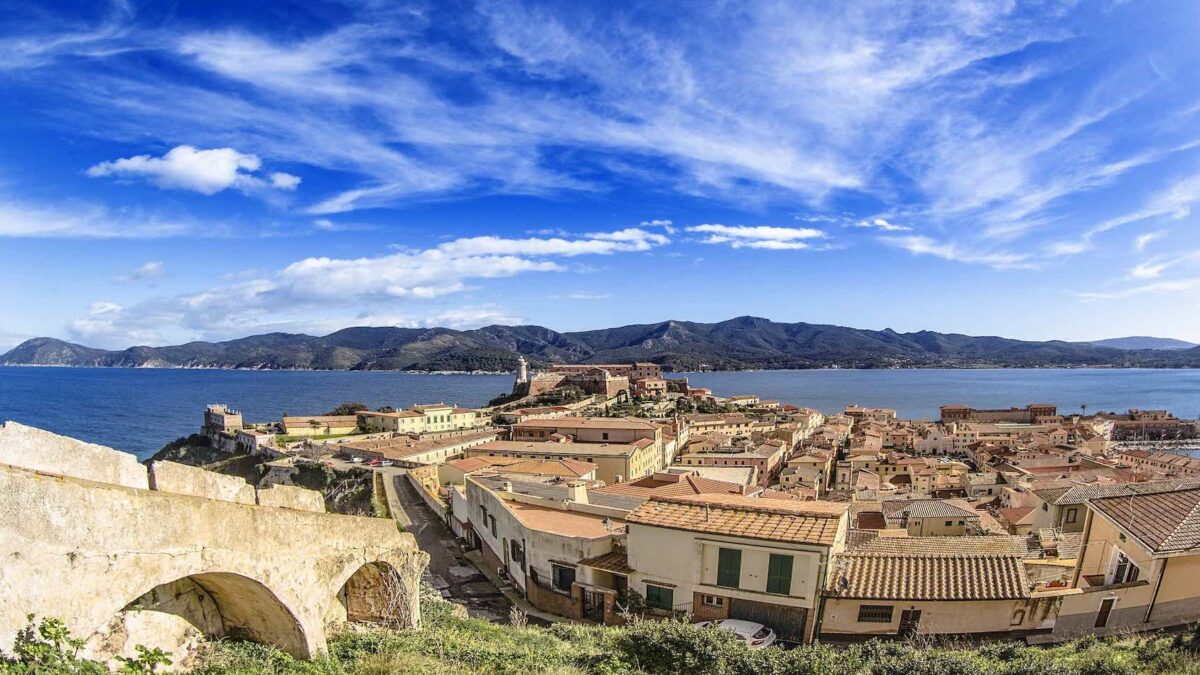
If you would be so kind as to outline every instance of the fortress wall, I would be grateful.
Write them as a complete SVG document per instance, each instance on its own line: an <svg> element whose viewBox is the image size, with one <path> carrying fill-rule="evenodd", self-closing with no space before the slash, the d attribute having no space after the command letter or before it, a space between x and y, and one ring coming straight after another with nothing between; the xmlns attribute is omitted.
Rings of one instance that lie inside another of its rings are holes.
<svg viewBox="0 0 1200 675"><path fill-rule="evenodd" d="M196 467L165 461L160 461L150 464L150 488L157 491L208 498L245 504L257 504L254 487L238 476L228 476Z"/></svg>
<svg viewBox="0 0 1200 675"><path fill-rule="evenodd" d="M0 463L46 473L72 477L135 488L147 489L149 485L146 468L133 455L9 421L0 426Z"/></svg>
<svg viewBox="0 0 1200 675"><path fill-rule="evenodd" d="M322 513L326 511L323 495L318 491L292 486L276 484L276 485L256 490L257 503L262 506L295 509Z"/></svg>

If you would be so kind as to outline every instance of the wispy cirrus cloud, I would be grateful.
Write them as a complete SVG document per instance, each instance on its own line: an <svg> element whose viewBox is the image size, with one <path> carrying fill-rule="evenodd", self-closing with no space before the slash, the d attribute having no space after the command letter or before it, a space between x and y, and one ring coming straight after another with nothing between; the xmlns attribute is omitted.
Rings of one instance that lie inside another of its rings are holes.
<svg viewBox="0 0 1200 675"><path fill-rule="evenodd" d="M984 265L998 269L1031 269L1037 266L1027 254L1004 251L978 251L964 248L954 243L935 239L927 236L913 235L911 236L892 236L879 238L883 243L909 252L915 255L925 255L955 262Z"/></svg>
<svg viewBox="0 0 1200 675"><path fill-rule="evenodd" d="M702 241L707 244L724 244L736 249L745 248L775 250L802 250L812 248L808 240L825 238L827 234L820 229L767 226L756 226L713 224L704 224L685 228L687 232L707 235Z"/></svg>

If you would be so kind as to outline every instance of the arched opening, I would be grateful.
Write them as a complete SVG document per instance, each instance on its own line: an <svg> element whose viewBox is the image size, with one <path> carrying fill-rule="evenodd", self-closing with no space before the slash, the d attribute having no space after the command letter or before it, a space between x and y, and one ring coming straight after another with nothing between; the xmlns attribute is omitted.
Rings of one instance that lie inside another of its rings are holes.
<svg viewBox="0 0 1200 675"><path fill-rule="evenodd" d="M293 614L271 590L256 580L234 573L205 573L186 577L156 586L128 604L88 640L88 650L99 657L134 656L136 646L157 647L171 653L175 668L187 668L196 648L205 640L217 637L244 639L276 646L294 656L304 658L311 656L303 629Z"/></svg>
<svg viewBox="0 0 1200 675"><path fill-rule="evenodd" d="M355 571L341 588L327 621L337 621L368 623L391 623L406 617L408 597L404 590L400 576L393 566L385 562L378 561L365 564Z"/></svg>

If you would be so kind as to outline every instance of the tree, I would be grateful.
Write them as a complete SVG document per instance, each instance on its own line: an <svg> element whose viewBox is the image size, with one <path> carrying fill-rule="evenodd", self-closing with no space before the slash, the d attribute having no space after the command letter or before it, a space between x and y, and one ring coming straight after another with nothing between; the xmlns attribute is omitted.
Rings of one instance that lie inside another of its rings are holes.
<svg viewBox="0 0 1200 675"><path fill-rule="evenodd" d="M354 415L356 412L369 410L369 408L364 402L344 402L325 414L331 416L345 416Z"/></svg>

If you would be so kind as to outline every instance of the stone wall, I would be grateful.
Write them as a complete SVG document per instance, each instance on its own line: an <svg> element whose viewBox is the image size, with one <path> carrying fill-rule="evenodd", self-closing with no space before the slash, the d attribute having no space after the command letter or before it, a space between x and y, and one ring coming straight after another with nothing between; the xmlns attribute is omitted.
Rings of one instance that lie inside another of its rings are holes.
<svg viewBox="0 0 1200 675"><path fill-rule="evenodd" d="M256 495L219 477L195 475L193 467L155 466L155 486L175 491L151 490L145 467L124 460L128 455L8 423L0 435L0 597L0 651L10 651L15 634L26 626L26 614L63 619L74 635L87 640L86 654L93 658L132 656L136 644L172 651L172 659L185 664L191 648L206 636L236 635L275 645L300 658L324 651L327 623L369 616L399 626L419 627L419 578L429 559L410 534L398 532L390 519L353 517L317 512L319 494L299 489L269 488ZM80 464L97 468L96 476L74 477ZM8 460L36 466L34 470L8 464ZM96 482L97 477L114 479L111 483ZM83 459L68 456L77 450Z"/></svg>
<svg viewBox="0 0 1200 675"><path fill-rule="evenodd" d="M225 475L200 468L166 461L160 461L151 463L149 470L150 489L184 495L188 495L244 504L253 504L257 503L254 487L240 477Z"/></svg>
<svg viewBox="0 0 1200 675"><path fill-rule="evenodd" d="M318 491L287 485L274 484L256 490L257 503L262 506L303 510L321 513L326 511L323 495Z"/></svg>
<svg viewBox="0 0 1200 675"><path fill-rule="evenodd" d="M27 469L135 488L148 489L148 478L146 470L133 455L9 421L0 425L0 463L23 467Z"/></svg>

